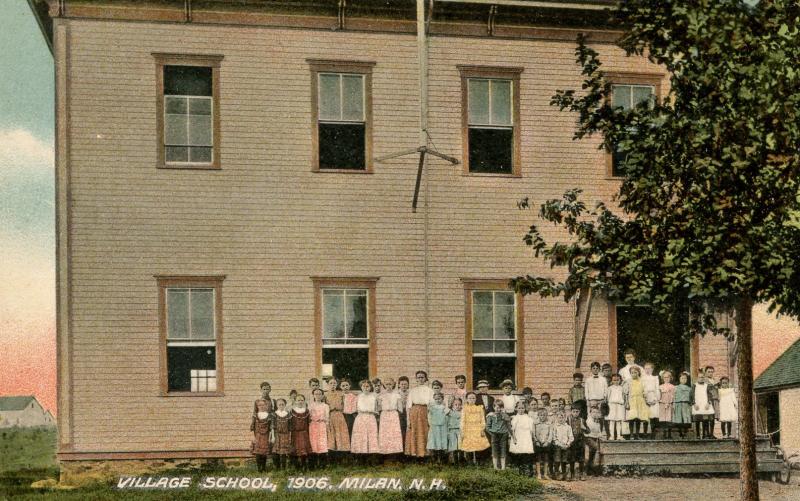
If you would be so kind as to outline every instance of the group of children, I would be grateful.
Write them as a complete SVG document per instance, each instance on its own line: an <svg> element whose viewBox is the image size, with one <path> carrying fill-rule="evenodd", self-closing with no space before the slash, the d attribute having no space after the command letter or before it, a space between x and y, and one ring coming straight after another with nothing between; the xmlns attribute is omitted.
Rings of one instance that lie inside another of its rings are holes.
<svg viewBox="0 0 800 501"><path fill-rule="evenodd" d="M574 374L574 384L569 393L570 403L581 409L581 415L585 417L587 408L597 407L601 412L606 440L655 438L657 429L661 430L665 438L671 439L673 430L677 430L679 438L686 438L692 423L695 423L695 439L714 439L715 421L720 422L723 437L732 438L732 423L738 420L737 395L728 377L714 378L714 366L701 367L694 385L687 371L679 374L677 384L673 384L675 374L670 370L662 370L658 375L654 374L654 364L648 361L642 366L635 364L635 353L629 349L625 353L626 365L617 374L613 374L610 364L601 365L597 362L591 363L591 375L585 379L581 373Z"/></svg>
<svg viewBox="0 0 800 501"><path fill-rule="evenodd" d="M477 383L478 393L466 391L466 376L455 377L456 388L445 394L439 381L429 383L425 371L416 372L416 386L411 389L408 377L367 380L359 381L360 393L351 392L351 381L331 378L324 381L327 391L323 391L320 381L313 377L309 382L311 402L293 390L288 399L270 397L271 388L268 382L261 383L261 397L255 401L251 427L254 434L251 451L255 455L259 471L265 471L268 457L272 456L275 468L287 467L291 456L298 467L307 468L310 457L317 463L350 454L362 461L378 456L444 459L456 464L467 461L477 464L478 458L490 452L494 469L506 469L509 455L522 473L539 477L569 479L585 477L587 466L591 467L602 440L636 439L654 435L657 426L662 427L666 438L670 438L674 427L682 439L694 421L697 438L714 438L714 419L721 421L723 435L730 438L736 415L736 395L726 376L715 382L712 367L703 368L692 386L686 372L680 374L678 385L672 385L672 371L661 371L662 383L653 372L653 363L645 363L643 368L634 363L635 355L629 351L626 356L627 365L613 375L610 364L591 363L591 375L586 378L580 373L573 374L574 383L566 399L552 399L546 392L535 398L530 387L515 395L513 382L507 379L501 383L502 395L494 397L488 393L489 385L484 379Z"/></svg>

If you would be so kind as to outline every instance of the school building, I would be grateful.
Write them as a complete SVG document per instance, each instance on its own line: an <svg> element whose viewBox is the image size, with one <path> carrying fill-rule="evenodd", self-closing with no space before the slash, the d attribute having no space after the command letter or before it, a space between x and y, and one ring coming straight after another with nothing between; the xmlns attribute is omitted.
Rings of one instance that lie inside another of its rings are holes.
<svg viewBox="0 0 800 501"><path fill-rule="evenodd" d="M641 307L608 304L601 296L572 302L515 295L507 283L515 275L560 273L534 257L521 239L537 216L516 206L526 196L534 206L580 186L587 202L611 201L619 184L614 156L599 149L600 139L572 140L577 117L549 105L557 89L580 89L582 79L574 54L578 32L587 33L614 85L614 102L625 107L666 93L668 81L662 69L642 58L628 58L612 43L620 35L606 25L608 0L373 0L280 2L269 0L149 0L129 1L29 0L54 54L56 73L56 125L59 457L64 463L111 459L248 457L250 412L261 381L271 381L274 397L307 388L308 377L331 374L353 378L409 375L421 368L450 387L456 374L466 374L470 386L484 377L493 385L508 377L538 393L566 394L576 367L586 373L592 360L619 365L622 350L631 347L661 368L689 369L708 364L733 377L732 345L722 337L682 342ZM566 238L559 228L542 226L548 239Z"/></svg>

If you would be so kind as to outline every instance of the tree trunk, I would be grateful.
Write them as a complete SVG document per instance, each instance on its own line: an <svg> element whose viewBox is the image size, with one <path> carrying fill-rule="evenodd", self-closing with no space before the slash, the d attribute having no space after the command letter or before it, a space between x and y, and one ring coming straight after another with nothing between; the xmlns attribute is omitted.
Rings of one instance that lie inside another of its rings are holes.
<svg viewBox="0 0 800 501"><path fill-rule="evenodd" d="M739 391L739 433L740 455L740 492L742 501L759 501L756 455L752 361L752 317L753 301L750 297L741 299L736 308L736 323L738 340L737 363L737 375Z"/></svg>

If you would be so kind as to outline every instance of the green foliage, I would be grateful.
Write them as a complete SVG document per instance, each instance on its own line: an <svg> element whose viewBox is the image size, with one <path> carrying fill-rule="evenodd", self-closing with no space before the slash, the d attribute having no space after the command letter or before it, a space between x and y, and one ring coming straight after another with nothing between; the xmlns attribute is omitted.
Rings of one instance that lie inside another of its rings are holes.
<svg viewBox="0 0 800 501"><path fill-rule="evenodd" d="M582 92L562 90L553 97L552 104L579 116L575 140L599 133L607 150L615 146L627 155L622 165L624 175L616 201L619 209L600 204L588 210L576 188L540 206L539 217L566 229L572 239L566 243L547 243L536 225L523 238L537 256L569 270L563 282L540 276L519 277L512 282L518 291L570 299L586 286L605 293L611 300L633 304L651 304L666 314L678 311L689 315L691 333L726 331L716 326L714 312L729 309L743 299L769 303L783 313L797 316L800 312L800 185L800 115L800 4L794 1L693 0L681 3L656 0L622 0L612 16L625 33L617 44L630 56L643 56L666 69L671 90L652 106L642 104L631 110L611 107L610 86L603 74L600 56L581 36L575 56L585 78Z"/></svg>

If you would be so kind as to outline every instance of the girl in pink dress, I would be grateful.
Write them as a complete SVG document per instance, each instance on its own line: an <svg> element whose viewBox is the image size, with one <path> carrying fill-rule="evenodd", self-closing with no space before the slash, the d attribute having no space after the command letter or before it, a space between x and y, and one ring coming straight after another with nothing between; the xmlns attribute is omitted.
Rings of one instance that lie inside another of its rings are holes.
<svg viewBox="0 0 800 501"><path fill-rule="evenodd" d="M395 390L395 381L391 378L387 378L384 383L384 391L378 395L378 404L380 411L379 440L379 452L385 455L402 453L404 449L400 424L399 412L402 404L400 395Z"/></svg>
<svg viewBox="0 0 800 501"><path fill-rule="evenodd" d="M355 454L374 454L379 453L378 438L378 429L376 417L378 411L376 394L373 391L373 386L370 380L366 379L360 382L362 392L358 395L357 406L357 415L353 427L353 431L351 439L351 452Z"/></svg>
<svg viewBox="0 0 800 501"><path fill-rule="evenodd" d="M328 453L328 432L329 408L328 404L324 402L324 393L322 389L317 388L312 391L312 401L309 405L310 420L309 427L309 436L311 444L311 450L315 457L317 465L321 463L320 459Z"/></svg>

